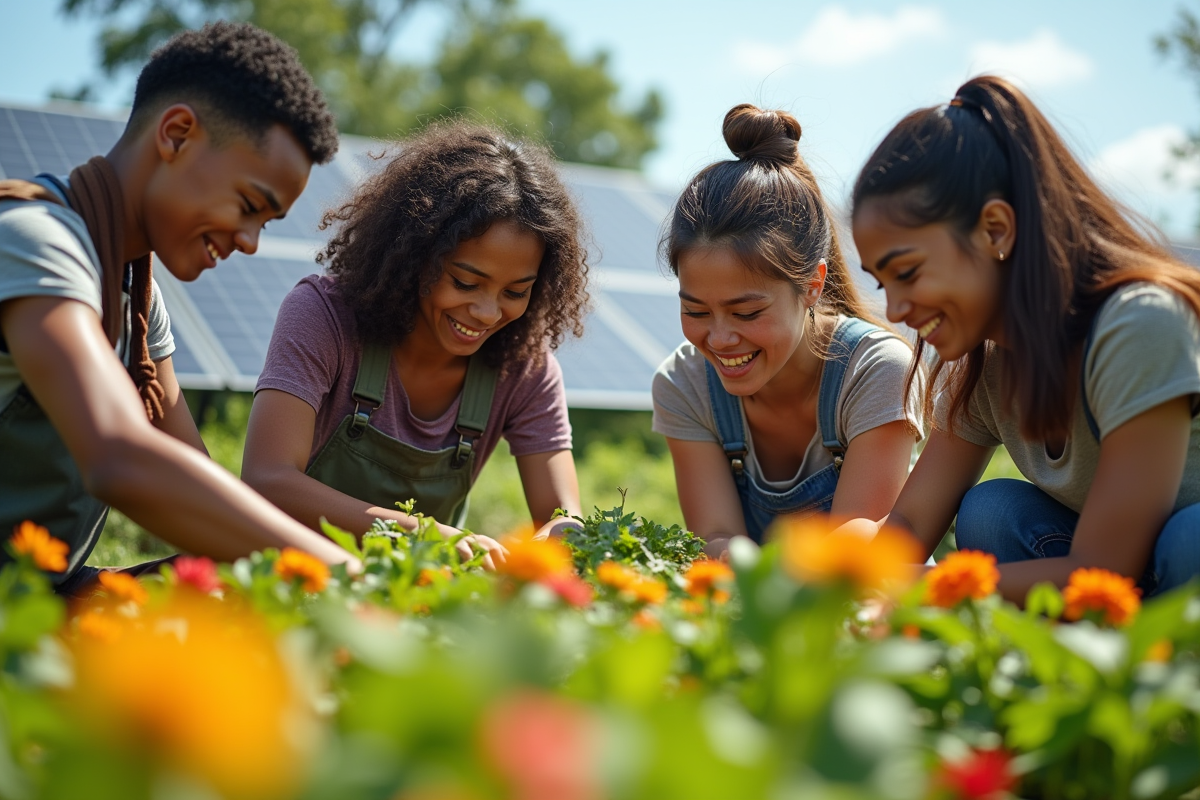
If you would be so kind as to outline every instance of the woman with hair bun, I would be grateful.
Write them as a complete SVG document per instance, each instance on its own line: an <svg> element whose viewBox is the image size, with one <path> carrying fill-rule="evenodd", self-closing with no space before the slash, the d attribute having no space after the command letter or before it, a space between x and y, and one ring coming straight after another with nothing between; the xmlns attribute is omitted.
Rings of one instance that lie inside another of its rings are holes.
<svg viewBox="0 0 1200 800"><path fill-rule="evenodd" d="M1200 275L1146 230L1139 230L1120 207L1096 185L1044 116L1022 92L1001 78L982 76L965 83L950 103L913 111L890 132L864 166L853 192L853 230L863 264L887 292L889 319L909 325L938 355L925 405L933 408L934 432L888 518L889 524L912 531L931 552L955 517L958 546L992 553L1000 564L999 591L1017 603L1040 581L1064 586L1077 568L1103 568L1137 581L1147 596L1183 584L1200 573ZM993 451L1002 443L1027 481L1000 479L977 483Z"/></svg>
<svg viewBox="0 0 1200 800"><path fill-rule="evenodd" d="M793 116L744 104L732 108L724 118L723 137L736 158L711 164L692 179L676 202L663 243L666 260L679 281L683 332L687 340L660 366L653 381L654 430L666 436L673 459L681 505L688 527L707 540L710 555L723 553L730 537L746 535L758 542L776 515L830 512L843 517L885 514L902 486L922 424L919 410L905 400L905 378L913 354L907 342L873 319L857 293L843 256L834 223L814 176L797 151L802 128Z"/></svg>

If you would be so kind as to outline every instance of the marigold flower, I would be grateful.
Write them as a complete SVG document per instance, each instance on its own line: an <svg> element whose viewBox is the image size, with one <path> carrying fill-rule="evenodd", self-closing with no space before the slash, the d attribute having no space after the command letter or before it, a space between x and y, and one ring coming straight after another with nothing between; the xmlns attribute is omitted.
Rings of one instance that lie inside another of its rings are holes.
<svg viewBox="0 0 1200 800"><path fill-rule="evenodd" d="M437 580L448 580L452 578L453 574L449 567L444 565L436 569L422 568L418 574L415 585L421 587L433 585Z"/></svg>
<svg viewBox="0 0 1200 800"><path fill-rule="evenodd" d="M199 557L179 556L172 564L177 581L180 586L188 586L204 594L210 594L221 587L221 582L218 576L215 563L207 557Z"/></svg>
<svg viewBox="0 0 1200 800"><path fill-rule="evenodd" d="M1000 576L994 555L979 551L963 550L949 554L927 574L926 603L945 608L951 608L967 598L981 600L994 592Z"/></svg>
<svg viewBox="0 0 1200 800"><path fill-rule="evenodd" d="M283 549L275 563L274 568L275 572L285 581L291 582L297 579L303 580L302 589L307 592L320 592L325 588L330 576L330 570L324 563L314 556L306 552L289 547Z"/></svg>
<svg viewBox="0 0 1200 800"><path fill-rule="evenodd" d="M133 576L119 572L101 570L98 576L99 586L112 598L121 602L128 601L140 606L145 604L148 598L148 594L144 586Z"/></svg>
<svg viewBox="0 0 1200 800"><path fill-rule="evenodd" d="M776 537L782 540L784 568L796 579L803 582L822 583L848 582L860 590L899 588L909 585L916 577L916 565L923 561L921 548L912 535L885 526L871 540L843 529L832 530L829 522L823 518L808 517L800 520L784 518L776 523Z"/></svg>
<svg viewBox="0 0 1200 800"><path fill-rule="evenodd" d="M687 599L680 602L680 608L683 613L693 616L699 616L705 613L705 607L703 603L694 599Z"/></svg>
<svg viewBox="0 0 1200 800"><path fill-rule="evenodd" d="M631 619L632 624L644 630L653 631L660 630L662 626L660 620L646 608L641 608Z"/></svg>
<svg viewBox="0 0 1200 800"><path fill-rule="evenodd" d="M921 638L921 629L916 625L910 623L904 625L901 629L901 633L903 637L916 640Z"/></svg>
<svg viewBox="0 0 1200 800"><path fill-rule="evenodd" d="M122 624L111 616L100 613L93 609L89 609L79 616L77 621L79 633L104 644L111 644L117 641L120 637L122 629Z"/></svg>
<svg viewBox="0 0 1200 800"><path fill-rule="evenodd" d="M683 577L686 583L687 592L694 597L706 597L711 596L718 602L722 602L728 598L728 592L721 588L729 586L734 580L733 570L724 562L712 560L698 560L693 562Z"/></svg>
<svg viewBox="0 0 1200 800"><path fill-rule="evenodd" d="M583 608L589 605L593 599L592 587L573 573L564 573L557 575L553 575L543 579L541 583L551 589L565 602L574 607Z"/></svg>
<svg viewBox="0 0 1200 800"><path fill-rule="evenodd" d="M10 541L14 552L20 555L29 555L39 569L54 572L61 572L67 569L68 544L51 536L46 528L27 520L16 526Z"/></svg>
<svg viewBox="0 0 1200 800"><path fill-rule="evenodd" d="M632 596L635 601L647 604L660 604L667 598L668 588L665 583L657 579L649 577L640 577L638 581L627 588L624 592Z"/></svg>
<svg viewBox="0 0 1200 800"><path fill-rule="evenodd" d="M555 575L570 573L573 568L572 558L566 546L556 539L543 539L539 540L517 537L509 537L502 542L509 552L503 562L497 564L497 572L511 577L522 582L536 582Z"/></svg>
<svg viewBox="0 0 1200 800"><path fill-rule="evenodd" d="M1101 568L1082 568L1076 570L1070 575L1067 587L1063 591L1065 606L1064 617L1069 620L1081 619L1088 611L1102 612L1107 623L1118 627L1127 623L1136 615L1140 607L1141 590L1136 587L1132 579Z"/></svg>
<svg viewBox="0 0 1200 800"><path fill-rule="evenodd" d="M948 789L956 800L993 800L1014 787L1018 780L1011 768L1011 757L1001 749L989 750L973 750L970 756L958 762L944 762L940 764L934 779L935 784Z"/></svg>
<svg viewBox="0 0 1200 800"><path fill-rule="evenodd" d="M609 586L619 591L628 589L643 577L636 570L610 560L601 563L596 569L596 578L599 583Z"/></svg>

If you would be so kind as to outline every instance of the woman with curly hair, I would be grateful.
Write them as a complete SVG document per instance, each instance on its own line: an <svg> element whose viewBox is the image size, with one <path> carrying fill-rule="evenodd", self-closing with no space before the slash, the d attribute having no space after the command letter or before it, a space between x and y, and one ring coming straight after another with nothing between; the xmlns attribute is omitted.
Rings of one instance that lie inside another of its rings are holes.
<svg viewBox="0 0 1200 800"><path fill-rule="evenodd" d="M343 529L362 534L377 517L415 529L416 519L395 504L414 498L416 511L436 518L446 534L457 534L465 519L468 491L502 435L516 457L530 512L539 532L552 533L566 521L549 521L556 507L579 514L580 504L561 369L551 352L569 332L580 336L586 304L587 255L580 239L580 219L545 148L511 140L491 128L449 123L432 127L404 145L347 203L325 215L321 225L338 229L318 259L328 273L306 277L289 293L281 308L253 401L244 456L243 479L295 518L317 529L322 516ZM489 552L483 563L490 568L504 550L489 537L475 536L473 542ZM466 539L459 550L471 555Z"/></svg>

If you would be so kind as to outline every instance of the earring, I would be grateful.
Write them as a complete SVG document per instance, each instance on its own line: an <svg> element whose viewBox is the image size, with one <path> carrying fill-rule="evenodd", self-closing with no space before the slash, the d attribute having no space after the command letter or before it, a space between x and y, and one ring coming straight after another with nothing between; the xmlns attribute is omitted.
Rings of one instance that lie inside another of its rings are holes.
<svg viewBox="0 0 1200 800"><path fill-rule="evenodd" d="M998 257L1000 261L1004 261L1005 259L1005 254L1002 250L998 252Z"/></svg>
<svg viewBox="0 0 1200 800"><path fill-rule="evenodd" d="M815 325L815 313L814 306L809 306L808 310L811 323L812 321Z"/></svg>

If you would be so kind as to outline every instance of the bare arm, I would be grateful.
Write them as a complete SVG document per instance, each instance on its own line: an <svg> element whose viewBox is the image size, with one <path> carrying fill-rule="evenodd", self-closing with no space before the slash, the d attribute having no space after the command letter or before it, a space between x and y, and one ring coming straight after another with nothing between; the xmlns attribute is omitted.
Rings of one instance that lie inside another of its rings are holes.
<svg viewBox="0 0 1200 800"><path fill-rule="evenodd" d="M557 451L519 456L516 460L526 498L537 536L560 535L565 527L577 527L576 523L568 519L551 520L554 511L560 507L572 516L582 516L579 487L573 455L570 450Z"/></svg>
<svg viewBox="0 0 1200 800"><path fill-rule="evenodd" d="M1169 517L1180 486L1187 455L1191 419L1189 397L1179 397L1143 413L1110 432L1101 443L1099 463L1075 531L1069 556L1002 564L999 588L1005 598L1021 603L1034 584L1046 581L1065 587L1071 572L1080 567L1101 567L1135 579L1140 578L1151 555L1156 538Z"/></svg>
<svg viewBox="0 0 1200 800"><path fill-rule="evenodd" d="M715 443L680 440L667 437L667 442L673 461L680 504L687 528L708 542L706 549L710 555L718 555L725 550L728 540L735 536L747 536L741 504L733 478L730 463L721 446Z"/></svg>
<svg viewBox="0 0 1200 800"><path fill-rule="evenodd" d="M208 452L189 409L175 374L172 360L169 356L156 363L158 381L164 390L163 406L164 416L154 424L157 428L178 440L195 448L208 456Z"/></svg>
<svg viewBox="0 0 1200 800"><path fill-rule="evenodd" d="M23 380L56 429L79 468L87 490L179 549L228 561L262 548L291 546L308 551L330 563L354 560L337 546L296 523L193 448L154 428L148 421L140 398L104 335L96 312L80 302L36 295L0 303L0 326Z"/></svg>
<svg viewBox="0 0 1200 800"><path fill-rule="evenodd" d="M915 436L905 421L896 421L863 432L851 441L845 454L830 514L839 518L864 518L879 519L888 513L900 492L907 476Z"/></svg>

